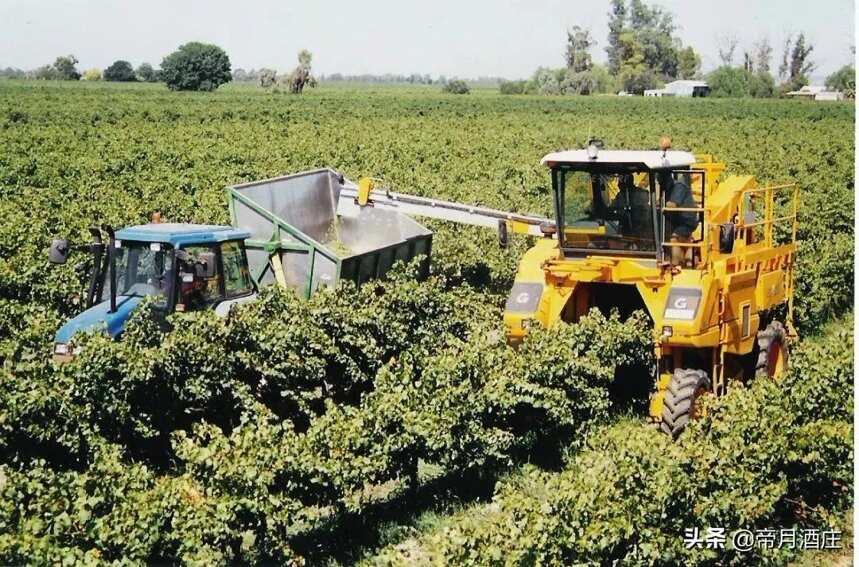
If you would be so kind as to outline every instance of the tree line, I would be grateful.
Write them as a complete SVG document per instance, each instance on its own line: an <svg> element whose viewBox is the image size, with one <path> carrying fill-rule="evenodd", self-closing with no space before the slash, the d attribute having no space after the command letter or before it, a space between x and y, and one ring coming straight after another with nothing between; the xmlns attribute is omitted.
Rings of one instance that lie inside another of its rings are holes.
<svg viewBox="0 0 859 567"><path fill-rule="evenodd" d="M767 97L780 96L809 84L809 75L817 68L817 64L810 58L815 46L803 32L786 36L783 44L775 73L771 62L773 58L774 50L768 39L763 38L753 43L749 49L743 49L741 64L734 64L739 41L733 36L724 36L719 39L718 54L721 65L707 76L708 83L714 96L735 97ZM855 70L852 64L847 64L826 78L825 84L827 88L843 92L849 98L853 98L855 87Z"/></svg>
<svg viewBox="0 0 859 567"><path fill-rule="evenodd" d="M196 42L191 42L183 45L162 60L159 70L144 61L135 69L129 61L119 59L103 70L94 68L80 72L77 67L79 60L73 55L58 56L54 62L29 71L9 67L0 71L0 77L20 79L49 80L131 82L163 82L171 90L211 91L234 79L229 58L223 49L215 45ZM316 86L316 80L311 73L312 54L307 50L301 50L298 55L299 65L279 81L292 93L301 93L305 87ZM276 71L262 68L255 78L262 87L273 87L277 82Z"/></svg>
<svg viewBox="0 0 859 567"><path fill-rule="evenodd" d="M679 79L706 79L713 96L740 97L772 97L796 90L809 83L809 74L817 67L810 57L814 47L806 34L789 35L784 42L776 77L771 72L773 49L768 39L762 38L744 51L742 65L733 64L739 41L732 34L718 39L718 52L721 65L707 75L701 73L701 55L691 46L685 46L676 34L677 28L673 14L661 7L648 5L644 0L612 0L609 15L605 65L593 63L590 49L597 44L590 31L575 25L568 31L564 53L565 66L560 68L539 67L529 80L502 81L499 88L502 94L587 94L626 92L632 94L642 94L645 90L658 88L667 82ZM839 90L851 98L855 89L855 70L853 65L846 65L826 79L827 88Z"/></svg>

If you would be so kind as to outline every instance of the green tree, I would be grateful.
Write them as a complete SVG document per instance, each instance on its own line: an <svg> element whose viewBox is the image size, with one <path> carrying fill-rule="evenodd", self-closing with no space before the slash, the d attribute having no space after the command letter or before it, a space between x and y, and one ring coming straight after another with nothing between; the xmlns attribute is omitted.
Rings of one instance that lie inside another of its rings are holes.
<svg viewBox="0 0 859 567"><path fill-rule="evenodd" d="M646 64L643 46L637 40L633 33L624 33L619 37L622 61L618 75L618 81L622 89L629 93L640 94L645 90L657 87L660 82L656 72Z"/></svg>
<svg viewBox="0 0 859 567"><path fill-rule="evenodd" d="M151 64L144 62L136 69L136 75L139 80L145 82L156 82L158 79L158 75L157 71L153 68Z"/></svg>
<svg viewBox="0 0 859 567"><path fill-rule="evenodd" d="M446 93L455 94L467 94L471 91L465 81L456 79L454 79L449 81L443 86L442 91Z"/></svg>
<svg viewBox="0 0 859 567"><path fill-rule="evenodd" d="M54 74L54 78L61 80L79 80L81 76L76 67L78 60L74 55L57 57L53 65Z"/></svg>
<svg viewBox="0 0 859 567"><path fill-rule="evenodd" d="M499 85L499 90L501 94L523 94L526 92L527 86L528 81L524 80L518 80L514 81L501 81Z"/></svg>
<svg viewBox="0 0 859 567"><path fill-rule="evenodd" d="M594 64L590 72L594 81L594 92L603 94L616 92L617 91L615 78L610 75L608 68L604 65Z"/></svg>
<svg viewBox="0 0 859 567"><path fill-rule="evenodd" d="M556 74L557 80L557 86L560 93L569 94L589 95L597 90L597 78L592 72L593 64L590 49L596 42L592 38L589 31L578 26L574 26L567 34L567 43L565 52L566 70L561 74Z"/></svg>
<svg viewBox="0 0 859 567"><path fill-rule="evenodd" d="M176 51L164 58L161 65L161 78L171 90L188 90L211 91L217 89L220 85L228 82L232 79L230 62L226 53L219 46L197 42L192 42L180 46Z"/></svg>
<svg viewBox="0 0 859 567"><path fill-rule="evenodd" d="M678 76L679 53L681 46L680 40L674 36L676 29L672 14L657 6L649 6L642 0L630 0L628 6L624 0L612 0L611 9L609 13L609 30L607 51L609 60L609 69L612 74L619 75L631 54L629 47L629 34L640 49L635 51L636 57L640 54L642 62L627 63L627 76L642 63L651 73L635 73L638 77L649 75L671 78Z"/></svg>
<svg viewBox="0 0 859 567"><path fill-rule="evenodd" d="M774 78L766 71L750 71L744 68L727 65L723 65L712 72L706 78L711 90L711 96L718 97L728 97L732 98L747 97L764 98L773 96L776 90Z"/></svg>
<svg viewBox="0 0 859 567"><path fill-rule="evenodd" d="M782 60L779 70L779 75L784 81L782 90L794 90L808 84L808 75L817 66L808 58L815 47L807 39L802 31L794 40L792 36L788 36L783 49Z"/></svg>
<svg viewBox="0 0 859 567"><path fill-rule="evenodd" d="M756 98L766 98L774 96L776 90L775 85L775 81L770 72L758 70L757 71L748 73L747 80L749 95Z"/></svg>
<svg viewBox="0 0 859 567"><path fill-rule="evenodd" d="M85 71L82 77L82 80L91 81L98 81L102 79L102 71L96 68L92 68Z"/></svg>
<svg viewBox="0 0 859 567"><path fill-rule="evenodd" d="M567 43L565 55L567 68L574 73L578 73L589 71L593 65L591 56L590 49L595 43L590 34L590 31L574 25L572 29L567 31Z"/></svg>
<svg viewBox="0 0 859 567"><path fill-rule="evenodd" d="M754 69L760 72L765 72L769 74L770 70L770 62L772 55L772 48L767 37L762 39L755 43L753 47L753 59Z"/></svg>
<svg viewBox="0 0 859 567"><path fill-rule="evenodd" d="M546 67L539 67L532 77L531 82L535 93L545 95L555 95L562 94L561 84L566 76L566 68L554 69Z"/></svg>
<svg viewBox="0 0 859 567"><path fill-rule="evenodd" d="M596 92L596 79L591 71L574 72L568 69L564 77L559 84L559 89L561 93L575 95L589 95Z"/></svg>
<svg viewBox="0 0 859 567"><path fill-rule="evenodd" d="M691 79L697 77L700 70L701 59L698 53L690 45L678 52L678 71L677 76L681 79Z"/></svg>
<svg viewBox="0 0 859 567"><path fill-rule="evenodd" d="M626 27L627 17L627 12L625 0L611 0L611 9L608 15L609 19L608 26L609 30L608 39L606 50L608 57L608 64L609 72L613 75L618 75L622 61L620 38Z"/></svg>
<svg viewBox="0 0 859 567"><path fill-rule="evenodd" d="M275 70L266 68L261 68L258 73L258 85L263 88L267 88L271 87L275 85L277 81L277 74Z"/></svg>
<svg viewBox="0 0 859 567"><path fill-rule="evenodd" d="M130 63L124 60L117 60L104 70L103 77L104 81L121 82L132 82L137 80L133 69Z"/></svg>
<svg viewBox="0 0 859 567"><path fill-rule="evenodd" d="M40 80L56 80L58 77L55 68L51 65L44 65L32 71L33 78Z"/></svg>
<svg viewBox="0 0 859 567"><path fill-rule="evenodd" d="M710 73L707 77L707 82L710 88L710 95L714 97L726 97L735 98L749 96L748 72L743 69L729 65L723 65Z"/></svg>
<svg viewBox="0 0 859 567"><path fill-rule="evenodd" d="M850 98L855 97L855 88L856 74L854 65L847 64L826 78L825 84L829 89L841 91Z"/></svg>
<svg viewBox="0 0 859 567"><path fill-rule="evenodd" d="M289 91L294 94L301 94L305 87L316 87L316 79L311 75L312 53L306 49L302 49L298 54L299 65L287 76L286 81Z"/></svg>
<svg viewBox="0 0 859 567"><path fill-rule="evenodd" d="M791 51L790 72L790 81L795 82L801 78L805 78L816 66L809 58L810 55L814 48L812 44L806 40L804 33L800 33L797 38Z"/></svg>
<svg viewBox="0 0 859 567"><path fill-rule="evenodd" d="M631 0L630 7L630 27L636 39L643 49L644 61L648 68L665 77L677 77L677 72L679 40L672 36L676 30L672 14L657 6L649 6L642 0Z"/></svg>

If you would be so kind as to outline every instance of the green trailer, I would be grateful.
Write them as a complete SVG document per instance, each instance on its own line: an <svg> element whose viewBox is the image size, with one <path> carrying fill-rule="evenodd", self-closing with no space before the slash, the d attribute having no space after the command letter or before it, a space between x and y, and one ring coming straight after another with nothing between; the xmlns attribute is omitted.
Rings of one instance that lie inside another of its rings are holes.
<svg viewBox="0 0 859 567"><path fill-rule="evenodd" d="M319 169L255 182L227 186L227 192L232 225L251 233L245 243L251 275L259 286L277 283L293 289L307 298L322 287L333 287L341 280L349 280L359 284L371 279L383 277L397 260L409 261L422 255L421 271L423 276L428 275L433 233L405 214L380 208L356 206L352 196L357 186L332 169Z"/></svg>

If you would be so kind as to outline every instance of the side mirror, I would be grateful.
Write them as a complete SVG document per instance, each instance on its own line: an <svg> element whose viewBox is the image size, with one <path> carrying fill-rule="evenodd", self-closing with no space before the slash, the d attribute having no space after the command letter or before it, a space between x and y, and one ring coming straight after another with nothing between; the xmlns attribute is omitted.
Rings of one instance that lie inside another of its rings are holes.
<svg viewBox="0 0 859 567"><path fill-rule="evenodd" d="M552 238L557 232L557 228L555 223L544 222L539 225L540 230L544 238Z"/></svg>
<svg viewBox="0 0 859 567"><path fill-rule="evenodd" d="M500 247L504 249L508 248L509 242L508 227L506 221L502 219L499 219L498 224L498 238Z"/></svg>
<svg viewBox="0 0 859 567"><path fill-rule="evenodd" d="M728 253L732 252L734 244L736 232L736 225L732 222L720 224L719 237L719 251L722 253Z"/></svg>
<svg viewBox="0 0 859 567"><path fill-rule="evenodd" d="M195 264L195 274L197 278L204 279L208 279L214 277L216 274L216 255L212 252L202 252L197 255L197 260Z"/></svg>
<svg viewBox="0 0 859 567"><path fill-rule="evenodd" d="M64 239L54 239L49 250L49 261L53 264L63 264L67 261L70 250L68 240Z"/></svg>

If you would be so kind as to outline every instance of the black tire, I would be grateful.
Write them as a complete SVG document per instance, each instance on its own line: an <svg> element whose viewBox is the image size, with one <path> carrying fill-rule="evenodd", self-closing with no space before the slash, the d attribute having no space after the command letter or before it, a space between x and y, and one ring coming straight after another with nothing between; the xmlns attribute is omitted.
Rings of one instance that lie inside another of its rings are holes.
<svg viewBox="0 0 859 567"><path fill-rule="evenodd" d="M778 321L773 321L763 330L758 332L757 337L758 356L755 367L755 377L771 377L771 362L777 353L777 349L780 349L783 354L785 368L787 365L788 356L786 346L787 333L783 324Z"/></svg>
<svg viewBox="0 0 859 567"><path fill-rule="evenodd" d="M710 382L707 374L704 370L690 369L676 369L666 390L663 402L662 421L660 427L663 432L676 439L695 415L695 405L700 396L710 390Z"/></svg>

